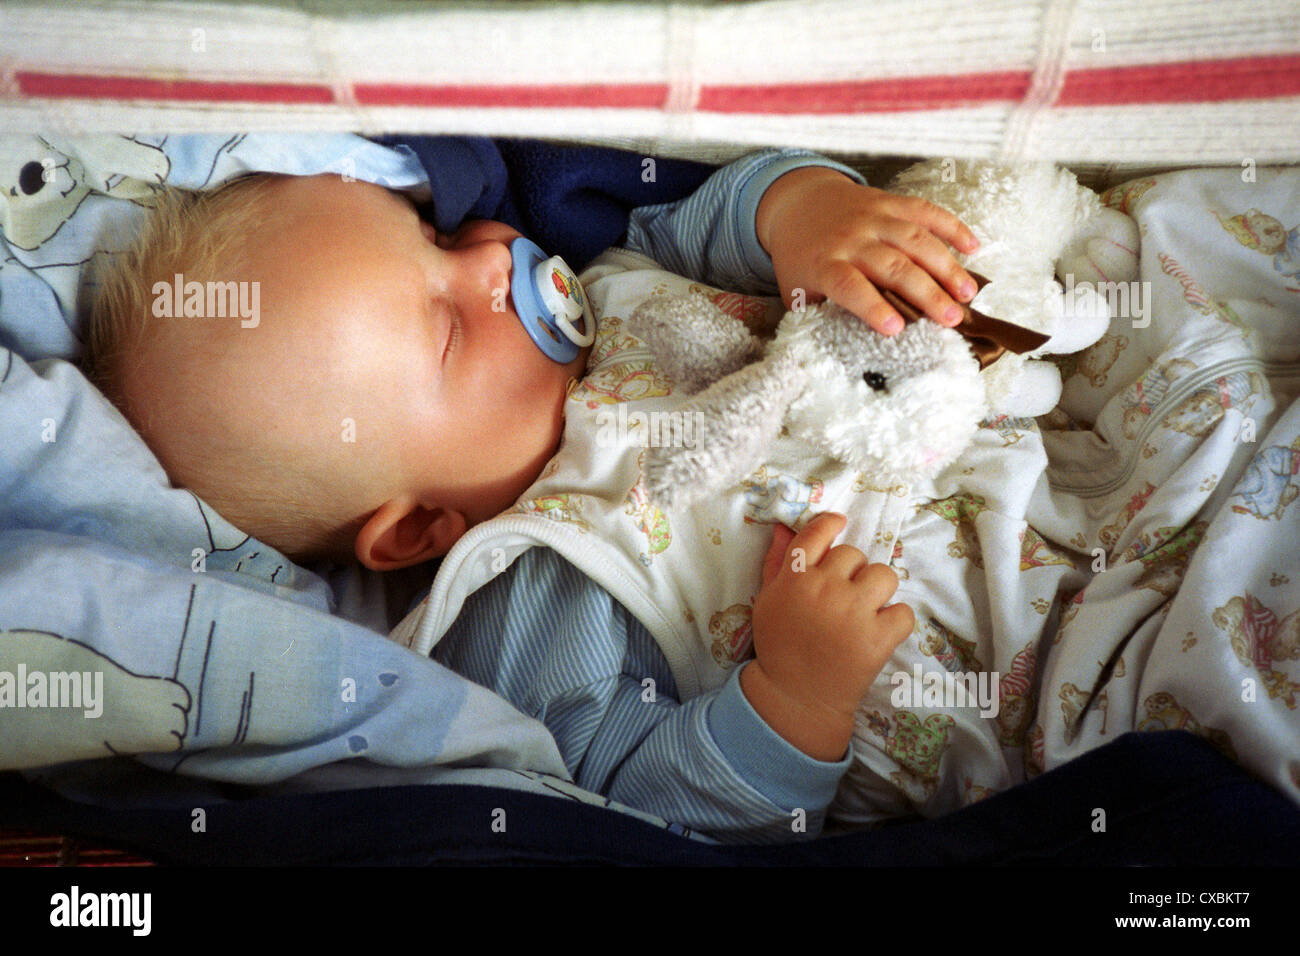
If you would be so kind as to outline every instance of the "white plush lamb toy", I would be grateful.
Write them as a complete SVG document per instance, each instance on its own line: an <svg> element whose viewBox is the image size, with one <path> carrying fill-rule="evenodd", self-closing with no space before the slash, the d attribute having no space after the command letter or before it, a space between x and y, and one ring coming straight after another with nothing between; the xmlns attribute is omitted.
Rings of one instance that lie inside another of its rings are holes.
<svg viewBox="0 0 1300 956"><path fill-rule="evenodd" d="M988 281L974 300L963 333L920 318L893 337L880 336L858 318L830 302L786 313L766 343L701 295L652 297L631 315L628 329L658 353L661 369L692 397L682 412L700 412L701 432L691 448L650 448L645 463L646 492L661 507L681 506L734 484L763 462L768 446L783 430L880 481L907 482L937 474L966 448L981 420L992 414L1031 416L1047 413L1059 399L1061 384L1056 367L1033 357L1082 350L1103 335L1110 319L1104 301L1093 295L1067 295L1051 276L1056 257L1079 235L1135 251L1137 226L1127 217L1107 210L1067 172L1048 165L1012 166L946 160L920 163L897 177L896 191L923 196L956 213L981 240L981 249L960 261ZM907 302L891 299L909 319ZM1086 260L1088 243L1073 242Z"/></svg>
<svg viewBox="0 0 1300 956"><path fill-rule="evenodd" d="M1139 237L1136 222L1122 213L1102 206L1095 192L1081 186L1070 172L1048 163L1006 165L991 162L944 159L921 162L899 173L890 187L891 192L920 196L956 214L982 243L974 254L957 256L963 266L990 279L971 304L979 312L1051 336L1046 343L1022 355L1004 354L984 370L991 413L1029 418L1048 413L1060 399L1061 382L1055 365L1034 359L1047 354L1070 354L1089 347L1106 332L1110 317L1105 302L1094 293L1097 280L1128 281L1137 278ZM1053 278L1054 268L1067 285L1065 289Z"/></svg>

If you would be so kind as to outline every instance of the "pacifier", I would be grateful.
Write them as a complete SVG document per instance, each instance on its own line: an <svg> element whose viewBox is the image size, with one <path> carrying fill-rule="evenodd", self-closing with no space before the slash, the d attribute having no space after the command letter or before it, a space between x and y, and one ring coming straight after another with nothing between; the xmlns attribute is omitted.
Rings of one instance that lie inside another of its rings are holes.
<svg viewBox="0 0 1300 956"><path fill-rule="evenodd" d="M546 356L559 363L566 364L575 358L581 348L591 345L594 340L596 323L588 300L575 274L559 255L548 257L534 242L520 236L509 245L512 258L511 293L515 308L528 335Z"/></svg>

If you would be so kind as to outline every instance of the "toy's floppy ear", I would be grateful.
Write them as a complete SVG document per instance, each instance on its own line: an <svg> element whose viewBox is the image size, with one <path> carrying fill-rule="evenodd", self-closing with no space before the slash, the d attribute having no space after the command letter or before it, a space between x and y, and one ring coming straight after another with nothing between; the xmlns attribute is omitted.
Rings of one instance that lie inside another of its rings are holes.
<svg viewBox="0 0 1300 956"><path fill-rule="evenodd" d="M1139 273L1140 233L1135 220L1120 211L1103 206L1098 213L1087 220L1071 235L1060 256L1057 265L1057 275L1068 284L1087 282L1124 282L1137 280Z"/></svg>
<svg viewBox="0 0 1300 956"><path fill-rule="evenodd" d="M1112 317L1107 299L1094 288L1083 286L1075 286L1070 293L1061 295L1061 312L1052 324L1052 334L1048 342L1033 354L1071 354L1089 347L1107 333Z"/></svg>
<svg viewBox="0 0 1300 956"><path fill-rule="evenodd" d="M695 393L757 359L762 351L761 342L740 322L728 315L702 295L676 296L660 294L650 297L628 318L627 330L645 342L655 353L661 370L687 394Z"/></svg>
<svg viewBox="0 0 1300 956"><path fill-rule="evenodd" d="M1038 356L1050 354L1069 354L1080 351L1092 345L1105 334L1109 327L1110 313L1107 300L1086 284L1077 287L1069 294L1060 291L1050 304L1052 313L1050 325L1053 333L1046 343L1025 356L1029 358L1010 373L1007 368L985 369L992 415L1005 414L1017 417L1034 417L1048 413L1059 401L1062 388L1061 376L1056 366L1049 362L1036 360Z"/></svg>
<svg viewBox="0 0 1300 956"><path fill-rule="evenodd" d="M789 404L804 388L803 373L788 354L747 365L701 392L680 407L684 422L691 424L682 434L693 434L693 440L678 447L649 448L643 476L649 498L663 508L684 506L734 484L758 466L771 442L779 435Z"/></svg>

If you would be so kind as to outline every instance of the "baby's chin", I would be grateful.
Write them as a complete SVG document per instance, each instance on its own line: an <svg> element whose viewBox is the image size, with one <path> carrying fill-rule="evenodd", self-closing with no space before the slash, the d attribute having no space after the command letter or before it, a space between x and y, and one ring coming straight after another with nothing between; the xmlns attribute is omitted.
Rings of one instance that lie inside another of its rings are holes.
<svg viewBox="0 0 1300 956"><path fill-rule="evenodd" d="M519 490L516 499L540 477L546 466L558 452L563 442L569 393L584 373L589 349L583 349L573 361L564 365L552 362L547 374L547 387L549 414L538 421L538 431L544 435L539 454L531 461L526 473L528 480Z"/></svg>
<svg viewBox="0 0 1300 956"><path fill-rule="evenodd" d="M584 349L576 360L561 367L556 376L557 387L555 394L554 416L551 423L552 438L546 458L547 463L557 453L563 441L569 395L583 375L588 350Z"/></svg>
<svg viewBox="0 0 1300 956"><path fill-rule="evenodd" d="M529 374L533 383L528 390L536 401L548 403L555 411L559 429L563 427L564 406L569 393L574 386L584 375L590 347L580 349L577 356L568 363L561 364L546 357L538 350L533 369Z"/></svg>
<svg viewBox="0 0 1300 956"><path fill-rule="evenodd" d="M590 351L590 346L580 350L578 355L573 361L562 367L562 372L558 377L562 383L561 387L562 391L558 409L560 437L562 436L566 408L569 394L585 375L586 365ZM559 439L557 438L556 449L558 449Z"/></svg>

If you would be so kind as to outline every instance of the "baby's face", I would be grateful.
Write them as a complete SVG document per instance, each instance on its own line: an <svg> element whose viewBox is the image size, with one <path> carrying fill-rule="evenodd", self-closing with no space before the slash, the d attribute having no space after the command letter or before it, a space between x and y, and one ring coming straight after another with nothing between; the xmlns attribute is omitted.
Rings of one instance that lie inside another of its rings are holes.
<svg viewBox="0 0 1300 956"><path fill-rule="evenodd" d="M407 198L372 184L317 176L281 179L274 188L274 223L249 245L255 273L261 282L261 323L236 332L246 389L264 385L278 408L261 410L299 447L306 444L338 473L337 494L355 497L356 514L366 514L399 495L426 508L457 508L471 525L505 510L535 479L560 442L567 382L584 368L586 350L566 366L548 359L528 338L510 299L511 256L507 245L520 234L502 223L477 221L445 236L421 220Z"/></svg>

